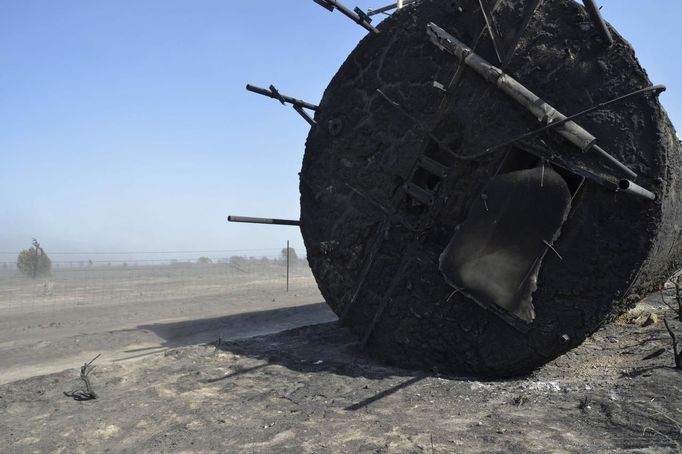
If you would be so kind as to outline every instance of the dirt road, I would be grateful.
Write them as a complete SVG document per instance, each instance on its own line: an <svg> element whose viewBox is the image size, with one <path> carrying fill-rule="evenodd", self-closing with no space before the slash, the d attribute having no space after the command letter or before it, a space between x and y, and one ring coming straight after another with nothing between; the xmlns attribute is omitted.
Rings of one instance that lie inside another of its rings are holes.
<svg viewBox="0 0 682 454"><path fill-rule="evenodd" d="M126 361L138 357L162 353L168 348L214 341L220 337L226 340L277 332L299 326L335 320L334 314L324 305L311 275L304 269L293 275L290 283L291 291L286 293L284 282L270 270L230 273L217 268L181 267L152 268L142 267L137 269L65 271L54 273L50 281L30 281L17 276L6 278L0 287L0 383L59 371L78 366L101 352L102 363Z"/></svg>

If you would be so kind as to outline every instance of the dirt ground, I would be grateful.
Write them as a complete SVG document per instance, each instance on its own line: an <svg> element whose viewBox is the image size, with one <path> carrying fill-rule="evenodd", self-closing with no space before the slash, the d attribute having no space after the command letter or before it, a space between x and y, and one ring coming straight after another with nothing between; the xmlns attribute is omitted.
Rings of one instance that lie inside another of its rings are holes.
<svg viewBox="0 0 682 454"><path fill-rule="evenodd" d="M462 452L679 452L682 441L682 372L674 369L670 340L661 321L665 308L656 295L640 303L634 311L596 333L583 345L527 377L501 381L481 382L473 379L420 373L379 365L360 350L356 340L334 322L302 327L276 334L205 345L173 348L135 360L100 365L91 373L92 385L99 399L79 403L63 393L81 387L77 369L0 385L0 438L4 452ZM656 314L657 322L644 326L650 314ZM682 322L674 321L674 327L682 333ZM300 308L279 311L280 316Z"/></svg>
<svg viewBox="0 0 682 454"><path fill-rule="evenodd" d="M270 262L263 264L256 262L235 268L225 264L202 266L179 265L175 266L103 267L63 269L54 270L49 278L34 281L11 271L0 272L0 384L38 375L56 372L76 366L100 353L102 363L127 361L145 355L163 353L167 348L208 342L218 338L231 339L277 332L299 326L336 320L335 316L325 305L307 266L298 266L291 269L290 292L286 292L285 269Z"/></svg>

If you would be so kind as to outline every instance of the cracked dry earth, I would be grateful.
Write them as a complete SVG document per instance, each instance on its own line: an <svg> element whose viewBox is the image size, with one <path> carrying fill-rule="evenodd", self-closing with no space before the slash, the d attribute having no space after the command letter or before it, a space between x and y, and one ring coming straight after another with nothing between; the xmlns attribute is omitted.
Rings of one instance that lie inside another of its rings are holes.
<svg viewBox="0 0 682 454"><path fill-rule="evenodd" d="M653 296L617 321L604 328L579 347L527 377L501 381L481 382L471 379L422 374L378 364L361 352L355 339L335 323L320 324L269 335L214 345L177 348L133 362L104 365L91 372L92 384L100 399L78 403L62 394L79 386L77 369L0 385L0 452L279 452L639 452L678 452L682 443L682 371L672 369L671 343L661 320L667 309ZM653 313L659 320L644 327L645 320ZM682 335L682 322L674 321L673 326Z"/></svg>

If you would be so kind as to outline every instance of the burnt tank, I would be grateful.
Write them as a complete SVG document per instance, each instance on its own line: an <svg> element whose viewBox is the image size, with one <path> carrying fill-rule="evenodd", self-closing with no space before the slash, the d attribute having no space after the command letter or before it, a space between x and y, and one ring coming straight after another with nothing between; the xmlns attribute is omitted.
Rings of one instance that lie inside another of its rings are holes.
<svg viewBox="0 0 682 454"><path fill-rule="evenodd" d="M350 54L328 86L318 107L283 97L273 87L265 94L293 104L311 124L300 176L301 210L300 225L310 265L326 302L372 355L394 365L458 374L498 377L527 373L575 347L599 327L625 311L648 292L659 288L682 263L682 154L679 140L657 96L665 87L652 85L635 57L632 47L602 20L592 1L579 4L572 0L426 0L407 2L374 28L364 11L352 12L335 1L314 0L331 10L338 9L369 30L367 35ZM302 106L315 110L314 118L303 113Z"/></svg>

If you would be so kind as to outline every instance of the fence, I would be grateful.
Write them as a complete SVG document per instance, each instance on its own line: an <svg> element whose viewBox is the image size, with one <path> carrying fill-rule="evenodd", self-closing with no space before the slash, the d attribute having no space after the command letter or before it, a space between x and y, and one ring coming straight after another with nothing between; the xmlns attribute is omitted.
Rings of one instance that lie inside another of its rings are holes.
<svg viewBox="0 0 682 454"><path fill-rule="evenodd" d="M302 304L321 301L315 281L305 259L291 255L288 269L285 248L266 249L240 251L240 255L225 256L223 251L186 251L122 253L118 257L114 253L88 254L54 253L47 252L53 259L52 272L47 276L31 279L17 270L15 261L0 261L0 320L10 324L19 316L30 325L31 315L70 311L76 314L96 308L108 308L112 314L115 310L145 312L147 322L157 311L159 321L175 314L185 314L197 317L219 315L226 305L251 304L257 309L262 301L273 301L279 298L297 299Z"/></svg>

